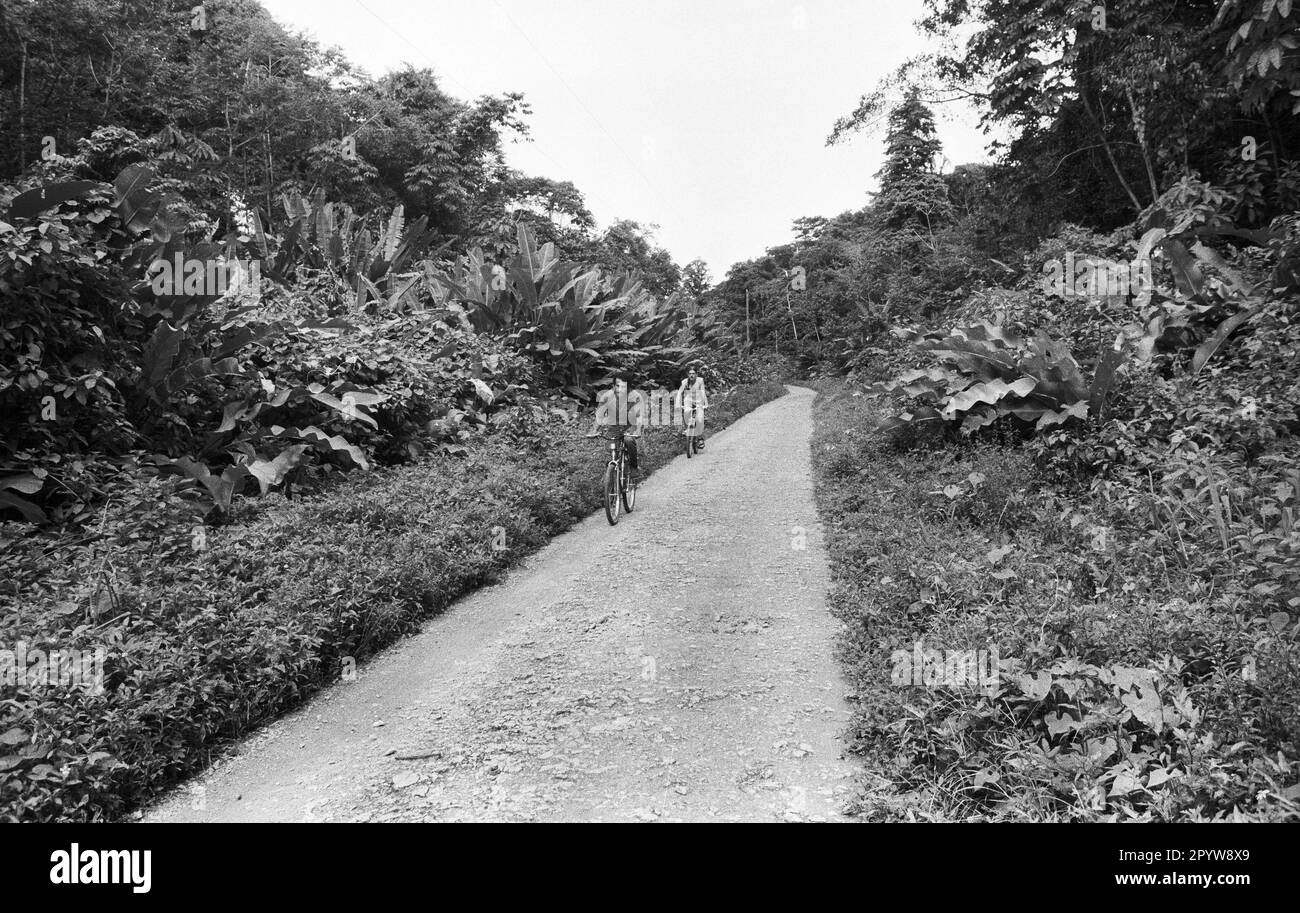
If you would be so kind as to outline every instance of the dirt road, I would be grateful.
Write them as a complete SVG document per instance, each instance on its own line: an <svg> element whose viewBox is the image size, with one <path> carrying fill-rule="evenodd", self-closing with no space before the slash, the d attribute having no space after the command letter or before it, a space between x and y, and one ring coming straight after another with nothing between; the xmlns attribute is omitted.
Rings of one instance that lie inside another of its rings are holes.
<svg viewBox="0 0 1300 913"><path fill-rule="evenodd" d="M831 655L835 624L824 603L828 572L813 496L809 449L812 391L793 387L790 394L757 410L712 438L700 459L679 458L642 485L637 510L612 529L598 513L536 554L503 583L473 594L359 671L357 681L337 684L298 712L251 738L238 752L143 815L146 821L739 820L836 820L850 791L854 765L843 757L839 734L848 719L843 683Z"/></svg>

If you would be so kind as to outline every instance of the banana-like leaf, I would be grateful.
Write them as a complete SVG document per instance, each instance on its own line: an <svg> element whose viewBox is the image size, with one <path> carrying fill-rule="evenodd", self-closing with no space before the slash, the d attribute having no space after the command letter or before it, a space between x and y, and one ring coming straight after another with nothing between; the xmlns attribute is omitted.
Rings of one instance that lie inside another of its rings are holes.
<svg viewBox="0 0 1300 913"><path fill-rule="evenodd" d="M962 434L969 435L981 428L993 423L998 417L998 411L988 406L980 405L970 411L963 420L960 429Z"/></svg>
<svg viewBox="0 0 1300 913"><path fill-rule="evenodd" d="M900 389L909 396L920 398L926 398L931 401L954 394L969 385L969 381L964 384L951 385L944 380L937 380L927 377L923 377L903 385Z"/></svg>
<svg viewBox="0 0 1300 913"><path fill-rule="evenodd" d="M359 409L363 397L366 405L385 401L390 397L380 394L370 394L358 392L350 393L345 393L343 400L323 391L319 391L310 393L311 398L334 409L342 415L361 421L375 429L379 428L376 420Z"/></svg>
<svg viewBox="0 0 1300 913"><path fill-rule="evenodd" d="M182 365L170 372L162 383L155 386L152 391L159 401L165 403L171 396L195 382L214 376L237 376L243 374L243 369L237 359L231 358L216 360L204 357Z"/></svg>
<svg viewBox="0 0 1300 913"><path fill-rule="evenodd" d="M494 402L495 396L490 387L484 382L476 378L470 378L478 396L485 404L490 405Z"/></svg>
<svg viewBox="0 0 1300 913"><path fill-rule="evenodd" d="M364 308L369 297L377 301L383 301L383 295L373 281L365 275L358 273L356 277L356 282L357 308Z"/></svg>
<svg viewBox="0 0 1300 913"><path fill-rule="evenodd" d="M1213 335L1204 341L1195 352L1192 362L1192 374L1199 373L1218 350L1237 328L1257 313L1262 305L1256 304L1244 309L1221 323Z"/></svg>
<svg viewBox="0 0 1300 913"><path fill-rule="evenodd" d="M314 216L311 227L316 245L324 250L326 240L329 235L332 222L329 205L326 201L324 188L317 188L312 198L312 209Z"/></svg>
<svg viewBox="0 0 1300 913"><path fill-rule="evenodd" d="M112 193L114 189L111 185L94 181L68 181L38 187L21 193L11 201L8 213L8 218L34 218L44 212L64 202L85 197L94 192Z"/></svg>
<svg viewBox="0 0 1300 913"><path fill-rule="evenodd" d="M19 512L28 523L41 524L48 522L48 517L39 506L7 490L0 490L0 509L11 508Z"/></svg>
<svg viewBox="0 0 1300 913"><path fill-rule="evenodd" d="M147 166L137 164L128 166L120 172L113 182L116 199L116 208L122 223L136 234L146 229L156 213L162 199L159 194L149 192L146 188L157 178L155 172Z"/></svg>
<svg viewBox="0 0 1300 913"><path fill-rule="evenodd" d="M592 270L574 279L573 298L575 304L582 307L589 306L599 292L600 275L598 270Z"/></svg>
<svg viewBox="0 0 1300 913"><path fill-rule="evenodd" d="M1140 262L1149 258L1154 249L1167 235L1167 231L1163 228L1150 228L1143 235L1138 244L1135 261Z"/></svg>
<svg viewBox="0 0 1300 913"><path fill-rule="evenodd" d="M181 344L186 335L185 331L172 326L165 321L159 321L141 355L141 363L143 370L142 382L144 387L153 390L161 384L171 370L174 361L180 350Z"/></svg>
<svg viewBox="0 0 1300 913"><path fill-rule="evenodd" d="M269 257L269 248L260 214L256 208L251 209L252 230L253 240L256 248L264 260Z"/></svg>
<svg viewBox="0 0 1300 913"><path fill-rule="evenodd" d="M282 194L282 203L288 220L293 223L304 222L310 216L311 210L310 205L300 194L296 192Z"/></svg>
<svg viewBox="0 0 1300 913"><path fill-rule="evenodd" d="M123 199L117 206L120 219L127 229L135 234L140 234L148 228L162 206L162 198L159 194L143 190L136 190Z"/></svg>
<svg viewBox="0 0 1300 913"><path fill-rule="evenodd" d="M517 226L518 261L531 283L538 277L540 262L536 241L536 237L530 226L524 222L520 222Z"/></svg>
<svg viewBox="0 0 1300 913"><path fill-rule="evenodd" d="M369 255L374 243L368 228L363 226L354 243L348 269L349 275L356 275L362 271L365 260Z"/></svg>
<svg viewBox="0 0 1300 913"><path fill-rule="evenodd" d="M1089 413L1089 404L1085 400L1074 403L1062 410L1045 412L1038 420L1036 425L1037 431L1052 425L1062 424L1071 418L1078 418L1085 421Z"/></svg>
<svg viewBox="0 0 1300 913"><path fill-rule="evenodd" d="M887 393L900 388L909 395L917 396L929 393L948 395L959 391L975 383L975 379L941 367L922 368L905 372L891 381L874 385L871 392L876 393Z"/></svg>
<svg viewBox="0 0 1300 913"><path fill-rule="evenodd" d="M512 280L516 294L521 298L526 309L525 314L534 314L542 302L535 286L530 264L521 257L516 258L512 263L508 272Z"/></svg>
<svg viewBox="0 0 1300 913"><path fill-rule="evenodd" d="M422 216L414 222L408 224L391 256L386 257L387 263L387 271L394 272L403 272L415 251L419 247L427 233L428 217Z"/></svg>
<svg viewBox="0 0 1300 913"><path fill-rule="evenodd" d="M260 402L251 402L247 400L238 400L227 404L224 408L222 420L214 433L221 434L233 430L237 427L238 422L253 419L267 404Z"/></svg>
<svg viewBox="0 0 1300 913"><path fill-rule="evenodd" d="M1022 377L1009 385L1000 378L971 386L944 401L942 413L946 419L954 419L958 413L967 411L978 403L995 404L1007 396L1023 398L1033 391L1039 382L1031 377Z"/></svg>
<svg viewBox="0 0 1300 913"><path fill-rule="evenodd" d="M943 417L937 410L927 406L923 406L914 410L903 412L898 415L886 419L878 424L875 430L879 432L887 432L908 424L914 425L944 421Z"/></svg>
<svg viewBox="0 0 1300 913"><path fill-rule="evenodd" d="M1119 346L1118 339L1116 344L1105 346L1100 354L1090 390L1087 406L1091 414L1104 417L1107 401L1119 367L1124 363L1125 351Z"/></svg>
<svg viewBox="0 0 1300 913"><path fill-rule="evenodd" d="M973 341L987 342L995 348L1009 349L1016 348L1024 341L1013 328L984 321L978 323L961 329L957 333Z"/></svg>
<svg viewBox="0 0 1300 913"><path fill-rule="evenodd" d="M1251 287L1236 270L1229 266L1219 253L1198 241L1191 246L1191 252L1198 260L1212 267L1227 279L1236 292L1247 296L1251 291Z"/></svg>
<svg viewBox="0 0 1300 913"><path fill-rule="evenodd" d="M200 483L209 493L217 507L223 512L228 512L231 506L232 500L242 482L249 474L248 468L242 464L229 467L219 476L215 476L206 465L187 456L167 462L188 477Z"/></svg>
<svg viewBox="0 0 1300 913"><path fill-rule="evenodd" d="M302 460L304 453L309 449L307 444L290 445L272 460L256 459L248 464L249 473L257 480L262 496L266 495L270 488L283 482L287 476Z"/></svg>
<svg viewBox="0 0 1300 913"><path fill-rule="evenodd" d="M44 479L38 478L34 473L23 473L0 478L0 490L12 490L28 494L34 494L40 491L44 484Z"/></svg>
<svg viewBox="0 0 1300 913"><path fill-rule="evenodd" d="M391 215L385 232L383 236L381 253L384 260L391 262L395 260L399 244L402 237L404 222L404 205L399 203L394 209Z"/></svg>
<svg viewBox="0 0 1300 913"><path fill-rule="evenodd" d="M364 470L369 470L370 466L363 451L349 442L341 435L330 435L315 426L308 426L304 428L283 428L275 425L272 429L274 435L294 437L308 442L323 452L338 452L347 454L354 464Z"/></svg>
<svg viewBox="0 0 1300 913"><path fill-rule="evenodd" d="M941 341L927 341L920 346L931 350L942 359L949 360L963 371L985 380L996 378L1016 378L1023 373L1018 366L1014 351L994 348L982 341L974 341L958 336L951 336Z"/></svg>
<svg viewBox="0 0 1300 913"><path fill-rule="evenodd" d="M579 264L559 262L554 256L554 246L548 243L543 249L544 253L549 249L553 262L545 268L538 294L539 301L546 302L564 300L577 281L581 267Z"/></svg>
<svg viewBox="0 0 1300 913"><path fill-rule="evenodd" d="M1195 259L1180 241L1170 238L1165 240L1164 247L1170 254L1175 282L1179 292L1187 298L1195 298L1203 294L1205 279Z"/></svg>
<svg viewBox="0 0 1300 913"><path fill-rule="evenodd" d="M213 350L213 358L219 360L229 357L247 346L280 334L287 328L285 323L279 321L262 325L239 325L228 328Z"/></svg>
<svg viewBox="0 0 1300 913"><path fill-rule="evenodd" d="M1048 412L1053 411L1032 400L1014 401L1005 400L999 403L997 407L1000 415L1012 415L1025 422L1036 424L1041 417Z"/></svg>
<svg viewBox="0 0 1300 913"><path fill-rule="evenodd" d="M333 262L337 263L342 261L346 253L347 248L352 239L352 231L357 217L351 206L344 205L344 220L342 226L331 240L329 252Z"/></svg>
<svg viewBox="0 0 1300 913"><path fill-rule="evenodd" d="M397 286L390 292L387 303L392 308L399 308L403 299L418 283L420 279L419 274L407 277L402 284Z"/></svg>

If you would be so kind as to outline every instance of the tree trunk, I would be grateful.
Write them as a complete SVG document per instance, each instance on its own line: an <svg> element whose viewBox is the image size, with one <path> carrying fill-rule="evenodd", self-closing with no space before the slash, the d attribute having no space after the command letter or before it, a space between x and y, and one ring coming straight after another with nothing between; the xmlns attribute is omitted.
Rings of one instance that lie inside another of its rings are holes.
<svg viewBox="0 0 1300 913"><path fill-rule="evenodd" d="M1103 126L1098 119L1087 94L1086 90L1081 88L1080 97L1086 112L1100 140L1107 158L1120 185L1132 202L1136 213L1140 215L1144 208L1130 185L1122 173L1109 142L1105 135Z"/></svg>
<svg viewBox="0 0 1300 913"><path fill-rule="evenodd" d="M1129 103L1132 116L1134 131L1139 143L1149 181L1153 202L1158 199L1160 195L1158 183L1146 138L1146 131L1145 118L1140 115L1139 110L1131 89L1126 88L1126 95Z"/></svg>

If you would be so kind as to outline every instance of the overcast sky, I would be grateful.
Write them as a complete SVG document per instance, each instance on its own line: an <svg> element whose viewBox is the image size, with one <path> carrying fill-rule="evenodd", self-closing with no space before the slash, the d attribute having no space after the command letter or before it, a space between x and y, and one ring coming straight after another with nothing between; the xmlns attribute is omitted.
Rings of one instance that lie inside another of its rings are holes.
<svg viewBox="0 0 1300 913"><path fill-rule="evenodd" d="M262 0L271 13L292 30L305 31L327 46L337 46L374 76L408 64L433 68L449 92L463 98L513 91L523 92L532 106L531 141L510 146L509 162L521 171L576 183L602 227L621 217L657 225L656 237L681 265L701 256L720 280L728 266L791 239L791 221L805 215L832 215L864 205L882 156L882 137L874 134L829 149L824 143L834 121L854 108L858 98L903 61L927 49L912 24L923 10L921 0L649 0L421 0ZM936 112L945 153L954 164L984 160L987 141L972 110L950 105Z"/></svg>

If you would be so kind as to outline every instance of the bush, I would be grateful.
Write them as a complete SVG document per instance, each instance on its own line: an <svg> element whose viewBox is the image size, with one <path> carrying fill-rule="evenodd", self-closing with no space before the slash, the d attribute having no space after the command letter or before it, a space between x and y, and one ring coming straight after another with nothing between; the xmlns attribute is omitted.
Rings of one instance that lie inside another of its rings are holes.
<svg viewBox="0 0 1300 913"><path fill-rule="evenodd" d="M0 644L106 650L102 694L76 687L33 688L23 681L0 685L0 817L13 822L110 820L207 763L220 745L281 714L484 582L488 582L597 506L604 453L582 437L586 423L554 416L533 424L526 440L504 434L480 439L461 460L438 453L411 465L360 476L352 484L291 502L277 495L247 503L240 523L217 528L193 527L192 508L175 482L145 477L123 492L124 508L107 512L94 541L50 539L10 523L0 528L0 578L13 584L0 590ZM773 381L717 393L709 427L719 429L785 391ZM650 430L641 449L642 472L650 472L678 454L678 439L671 430ZM504 530L505 551L494 550L496 526Z"/></svg>
<svg viewBox="0 0 1300 913"><path fill-rule="evenodd" d="M817 400L814 462L833 573L832 608L846 625L839 649L857 692L852 744L895 788L861 797L867 817L1023 820L1300 820L1300 677L1297 673L1294 612L1277 611L1272 590L1260 590L1260 561L1295 567L1283 543L1236 548L1228 562L1213 519L1194 525L1183 508L1176 533L1164 515L1165 536L1123 487L1079 485L1040 468L1028 449L991 443L900 454L872 427L879 417L867 398L833 390ZM952 676L919 686L906 672L917 650L949 651L947 665L996 649L998 661L991 689ZM1249 525L1243 517L1228 533L1243 536Z"/></svg>

